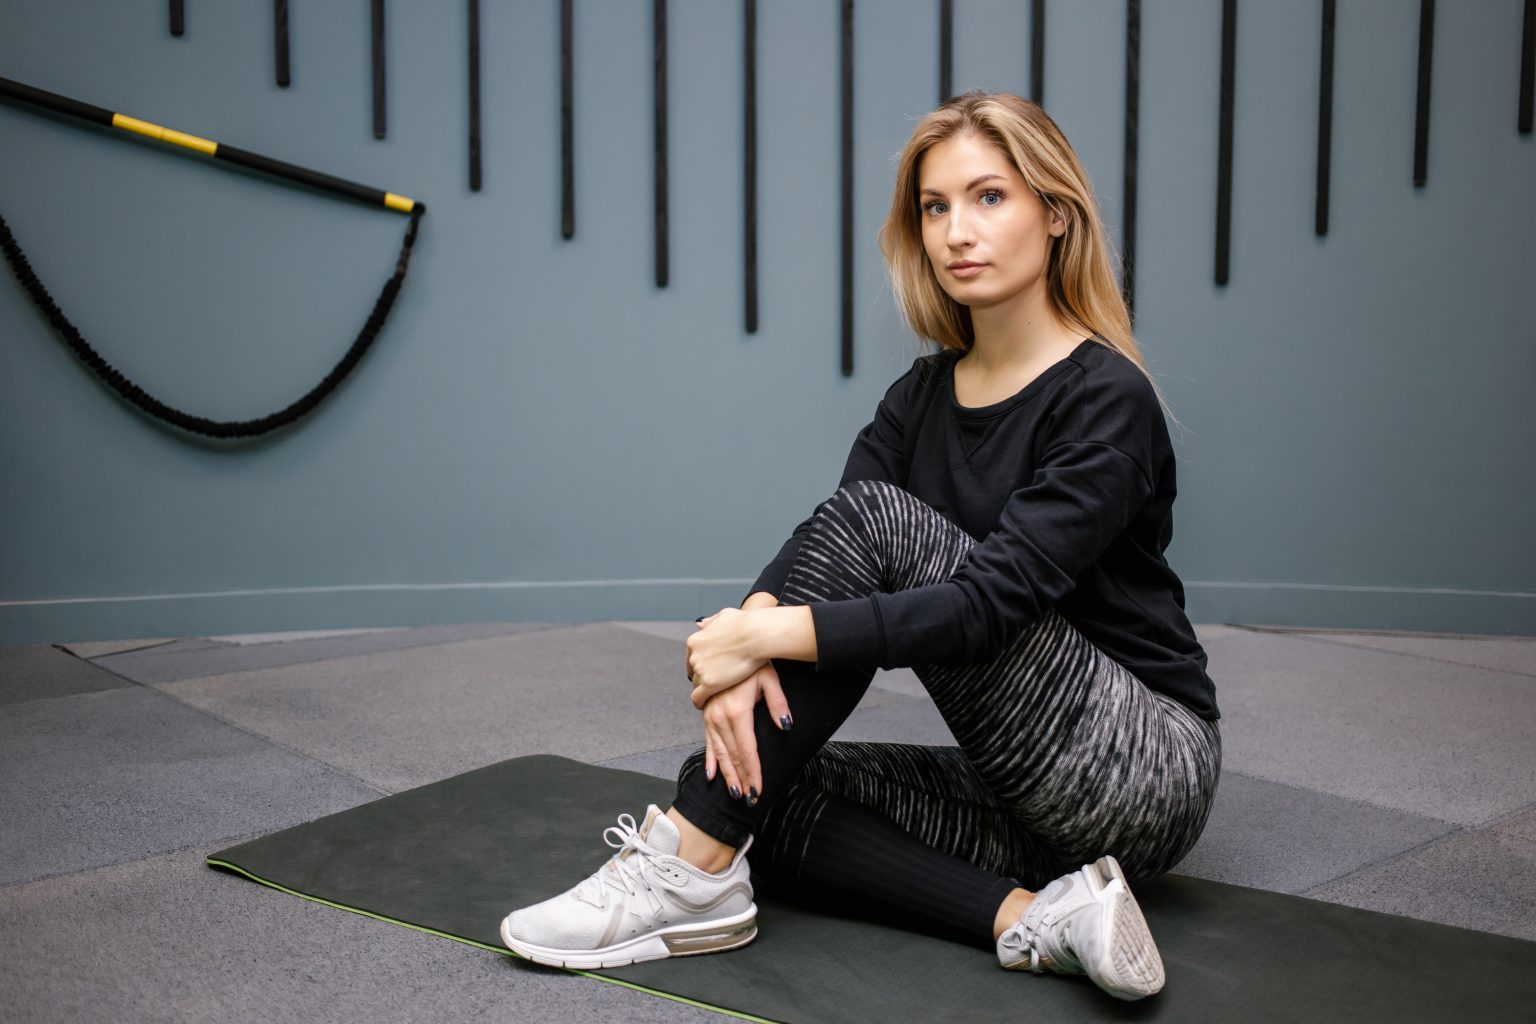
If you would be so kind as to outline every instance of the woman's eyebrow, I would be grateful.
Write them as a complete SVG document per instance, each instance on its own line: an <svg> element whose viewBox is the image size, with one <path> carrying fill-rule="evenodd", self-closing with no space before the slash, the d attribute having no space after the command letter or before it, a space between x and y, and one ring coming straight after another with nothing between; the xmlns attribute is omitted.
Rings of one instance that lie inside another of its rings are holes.
<svg viewBox="0 0 1536 1024"><path fill-rule="evenodd" d="M993 179L1002 179L1004 176L994 173L989 173L978 177L968 183L963 191L968 191L974 188L981 183ZM923 188L920 193L926 195L930 194L942 197L942 192L932 188Z"/></svg>

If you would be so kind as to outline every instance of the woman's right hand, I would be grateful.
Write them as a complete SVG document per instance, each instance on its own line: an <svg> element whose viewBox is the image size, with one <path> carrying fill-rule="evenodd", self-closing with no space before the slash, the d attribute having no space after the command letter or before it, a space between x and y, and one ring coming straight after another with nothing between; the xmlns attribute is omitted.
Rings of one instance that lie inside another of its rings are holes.
<svg viewBox="0 0 1536 1024"><path fill-rule="evenodd" d="M706 743L705 769L707 778L713 779L717 769L733 794L747 797L749 806L754 805L763 793L763 783L754 730L754 712L758 700L765 701L771 718L781 731L792 718L775 669L771 660L742 682L712 697L702 709Z"/></svg>

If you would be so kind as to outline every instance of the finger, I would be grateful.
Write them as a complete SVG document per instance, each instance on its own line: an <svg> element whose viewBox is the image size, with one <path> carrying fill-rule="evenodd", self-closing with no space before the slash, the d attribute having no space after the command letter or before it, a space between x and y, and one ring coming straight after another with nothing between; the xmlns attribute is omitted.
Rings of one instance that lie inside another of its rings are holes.
<svg viewBox="0 0 1536 1024"><path fill-rule="evenodd" d="M705 760L704 764L706 779L712 782L715 776L717 761L713 743L710 737L707 725L705 731Z"/></svg>
<svg viewBox="0 0 1536 1024"><path fill-rule="evenodd" d="M704 687L695 683L692 691L689 698L693 706L698 710L703 711L711 695Z"/></svg>
<svg viewBox="0 0 1536 1024"><path fill-rule="evenodd" d="M781 731L788 732L792 727L793 721L789 706L776 672L772 669L771 665L764 670L760 680L760 688L762 696L771 717Z"/></svg>
<svg viewBox="0 0 1536 1024"><path fill-rule="evenodd" d="M735 755L727 731L711 723L716 749L721 755L718 759L718 766L721 777L734 798L740 798L746 791L735 765Z"/></svg>
<svg viewBox="0 0 1536 1024"><path fill-rule="evenodd" d="M737 776L746 783L742 790L747 796L749 806L754 806L762 795L763 785L751 709L733 717L730 724L735 744L733 754Z"/></svg>

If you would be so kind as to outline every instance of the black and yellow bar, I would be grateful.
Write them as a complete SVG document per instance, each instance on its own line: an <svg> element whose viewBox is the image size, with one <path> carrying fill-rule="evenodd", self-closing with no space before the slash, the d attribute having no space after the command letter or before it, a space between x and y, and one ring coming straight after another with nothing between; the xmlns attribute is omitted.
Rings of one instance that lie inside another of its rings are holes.
<svg viewBox="0 0 1536 1024"><path fill-rule="evenodd" d="M0 77L0 95L94 123L131 132L188 149L247 168L257 170L346 197L408 213L425 208L423 204L404 196L381 190L148 122Z"/></svg>

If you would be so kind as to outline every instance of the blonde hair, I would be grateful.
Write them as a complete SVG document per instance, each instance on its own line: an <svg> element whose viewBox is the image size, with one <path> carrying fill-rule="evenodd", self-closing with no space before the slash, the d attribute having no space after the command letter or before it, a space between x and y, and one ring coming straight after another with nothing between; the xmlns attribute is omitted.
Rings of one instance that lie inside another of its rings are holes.
<svg viewBox="0 0 1536 1024"><path fill-rule="evenodd" d="M1047 299L1054 313L1092 332L1095 338L1131 360L1149 380L1165 413L1173 415L1133 336L1128 309L1111 266L1111 250L1090 182L1069 142L1054 121L1038 105L1013 93L971 90L951 98L919 121L900 155L891 207L878 235L897 305L906 321L920 337L937 343L940 348L968 351L975 339L969 308L953 299L941 287L923 246L918 174L922 158L933 145L969 133L989 141L1007 156L1036 195L1067 223L1065 232L1053 244L1046 269Z"/></svg>

